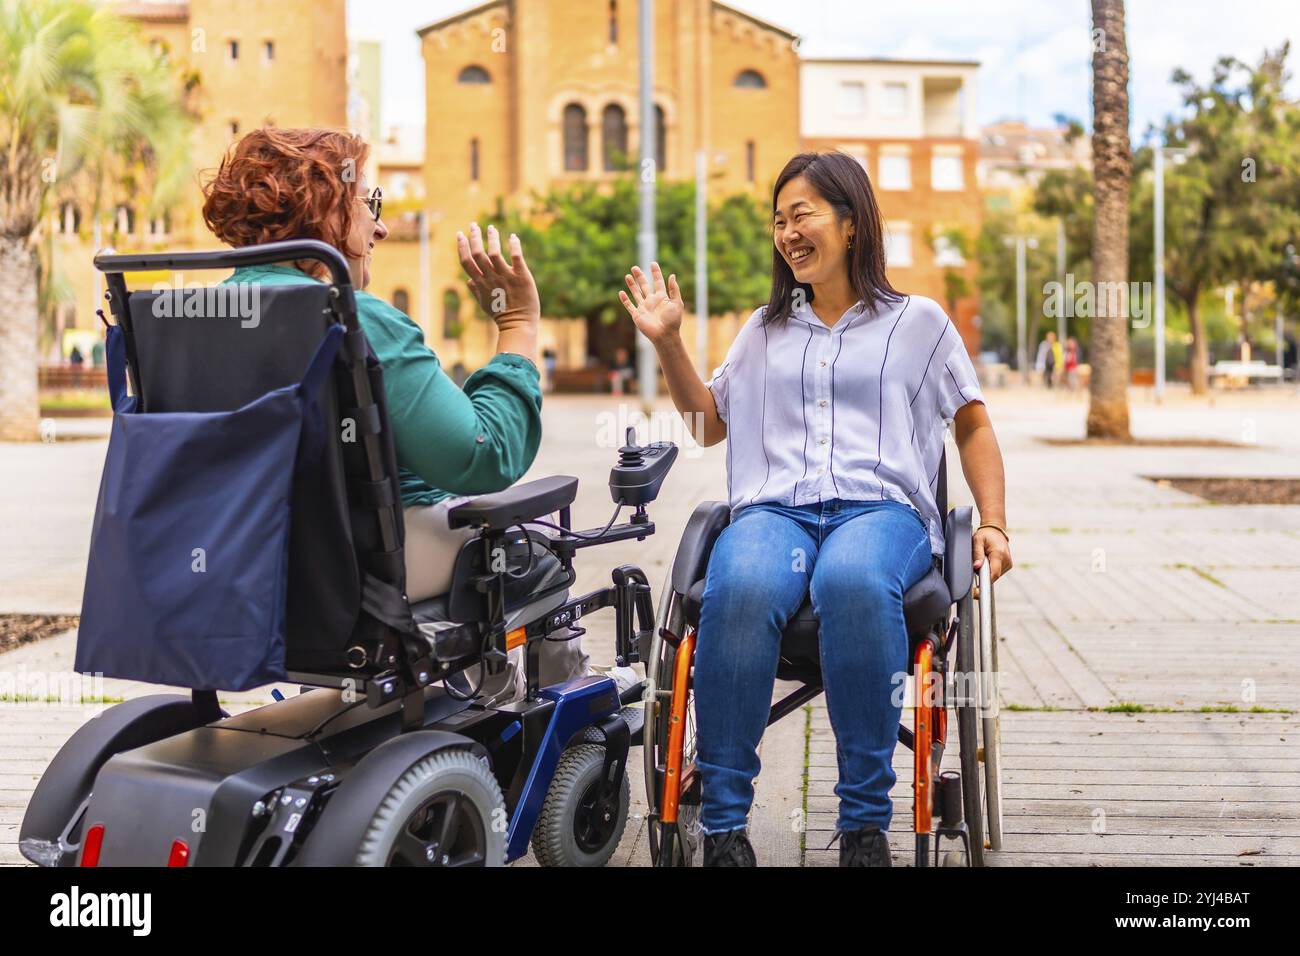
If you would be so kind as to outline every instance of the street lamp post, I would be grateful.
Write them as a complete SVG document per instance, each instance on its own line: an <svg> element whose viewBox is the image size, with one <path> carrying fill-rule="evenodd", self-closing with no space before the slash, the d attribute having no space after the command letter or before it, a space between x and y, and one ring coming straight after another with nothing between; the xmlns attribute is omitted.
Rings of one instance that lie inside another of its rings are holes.
<svg viewBox="0 0 1300 956"><path fill-rule="evenodd" d="M1170 148L1157 145L1154 151L1154 197L1153 208L1154 230L1154 284L1155 306L1154 355L1155 374L1154 381L1154 397L1157 402L1162 401L1165 385L1165 280L1164 257L1164 192L1165 152L1169 153L1176 163L1183 162L1187 153L1185 149Z"/></svg>
<svg viewBox="0 0 1300 956"><path fill-rule="evenodd" d="M1057 217L1056 254L1056 262L1057 280L1064 290L1066 283L1066 244L1065 217ZM1067 325L1066 310L1062 308L1058 317L1058 340L1064 345L1067 335Z"/></svg>
<svg viewBox="0 0 1300 956"><path fill-rule="evenodd" d="M1026 268L1026 248L1036 249L1039 243L1033 236L1016 235L1006 237L1005 242L1008 247L1014 244L1016 252L1016 309L1017 331L1017 367L1021 374L1022 383L1028 385L1029 379L1026 340L1027 335Z"/></svg>
<svg viewBox="0 0 1300 956"><path fill-rule="evenodd" d="M695 243L696 247L696 317L697 321L696 338L697 362L701 377L707 378L709 372L707 351L708 333L707 233L707 180L708 162L707 151L702 149L697 152L696 163Z"/></svg>
<svg viewBox="0 0 1300 956"><path fill-rule="evenodd" d="M654 0L639 0L639 94L640 134L638 254L642 270L648 279L652 276L651 265L657 254L657 240L655 214L656 168L655 116L653 97L653 44ZM655 400L657 366L655 353L649 340L638 330L637 345L639 394L643 411L649 416Z"/></svg>

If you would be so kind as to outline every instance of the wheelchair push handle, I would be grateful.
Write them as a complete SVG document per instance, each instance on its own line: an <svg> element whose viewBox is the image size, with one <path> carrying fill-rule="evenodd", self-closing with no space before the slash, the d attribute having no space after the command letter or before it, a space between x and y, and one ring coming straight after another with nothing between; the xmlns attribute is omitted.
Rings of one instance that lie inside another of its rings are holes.
<svg viewBox="0 0 1300 956"><path fill-rule="evenodd" d="M330 270L332 283L342 291L351 288L351 277L346 260L336 248L315 239L294 239L233 248L172 252L119 254L108 248L96 254L93 261L96 268L105 273L117 273L165 269L175 271L184 269L210 270L279 263L305 259L317 260Z"/></svg>

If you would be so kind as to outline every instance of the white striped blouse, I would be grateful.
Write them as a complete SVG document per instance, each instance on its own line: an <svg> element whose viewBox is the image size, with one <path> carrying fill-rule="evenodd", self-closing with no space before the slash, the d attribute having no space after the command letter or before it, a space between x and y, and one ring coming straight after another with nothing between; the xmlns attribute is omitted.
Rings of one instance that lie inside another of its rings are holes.
<svg viewBox="0 0 1300 956"><path fill-rule="evenodd" d="M764 324L764 308L757 309L740 330L725 359L708 383L720 417L728 424L728 499L733 512L761 501L796 506L839 498L848 501L892 499L913 506L929 529L932 553L943 551L943 528L934 498L946 424L965 403L984 400L962 338L938 303L923 296L908 296L868 311L860 301L828 328L805 303L784 323Z"/></svg>

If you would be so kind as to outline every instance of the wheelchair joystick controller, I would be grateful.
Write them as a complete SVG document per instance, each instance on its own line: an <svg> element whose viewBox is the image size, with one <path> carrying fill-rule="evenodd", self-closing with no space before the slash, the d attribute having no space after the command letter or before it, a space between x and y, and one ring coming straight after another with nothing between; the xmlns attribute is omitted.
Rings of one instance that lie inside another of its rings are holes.
<svg viewBox="0 0 1300 956"><path fill-rule="evenodd" d="M678 452L677 446L671 442L655 442L645 446L637 446L635 429L629 426L626 433L626 444L620 449L618 462L610 474L609 483L612 499L617 504L635 506L635 511L629 520L635 524L648 523L649 519L645 506L657 497L665 477L674 462Z"/></svg>

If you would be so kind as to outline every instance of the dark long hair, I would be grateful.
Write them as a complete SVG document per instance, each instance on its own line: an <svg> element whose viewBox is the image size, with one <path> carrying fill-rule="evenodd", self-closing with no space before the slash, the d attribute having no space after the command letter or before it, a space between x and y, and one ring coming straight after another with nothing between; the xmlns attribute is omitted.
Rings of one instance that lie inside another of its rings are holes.
<svg viewBox="0 0 1300 956"><path fill-rule="evenodd" d="M802 175L832 207L841 221L848 217L854 226L853 243L849 250L847 266L851 287L868 308L901 299L903 295L891 286L886 276L882 217L867 174L856 159L843 152L805 152L795 156L784 166L773 188L772 210L775 215L779 192L793 178ZM774 243L771 293L764 317L764 322L784 322L792 313L795 288L802 288L809 304L813 299L813 290L809 285L797 282L790 266Z"/></svg>

